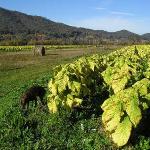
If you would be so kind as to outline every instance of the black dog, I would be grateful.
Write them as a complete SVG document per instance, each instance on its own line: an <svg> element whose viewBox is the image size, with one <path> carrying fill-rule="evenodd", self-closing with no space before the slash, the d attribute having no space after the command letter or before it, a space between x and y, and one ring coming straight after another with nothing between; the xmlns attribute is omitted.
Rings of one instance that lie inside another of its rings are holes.
<svg viewBox="0 0 150 150"><path fill-rule="evenodd" d="M35 101L35 105L37 105L37 97L39 97L42 104L43 104L43 98L46 92L46 91L43 87L36 85L37 86L33 86L30 88L22 95L21 100L21 107L24 109L27 105L27 109L29 106L29 102L31 101Z"/></svg>

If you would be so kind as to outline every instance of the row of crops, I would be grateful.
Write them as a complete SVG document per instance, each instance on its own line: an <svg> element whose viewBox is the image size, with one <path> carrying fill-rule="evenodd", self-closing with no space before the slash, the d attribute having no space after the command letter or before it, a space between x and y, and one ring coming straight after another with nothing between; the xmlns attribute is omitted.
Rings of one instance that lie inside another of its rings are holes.
<svg viewBox="0 0 150 150"><path fill-rule="evenodd" d="M36 46L31 45L33 46L0 46L0 52L13 52L26 51L30 51ZM62 49L77 48L83 48L90 47L90 45L47 45L43 46L48 50L53 49Z"/></svg>
<svg viewBox="0 0 150 150"><path fill-rule="evenodd" d="M147 112L150 107L150 45L140 45L136 46L129 46L116 51L106 56L95 55L88 57L83 57L79 59L72 63L58 66L54 70L54 74L48 85L49 89L48 103L49 111L52 113L58 113L62 108L68 110L74 110L77 108L81 108L85 110L85 111L90 109L94 113L102 115L102 119L103 125L105 132L109 134L113 142L119 147L126 145L135 129L139 128L142 119L147 117Z"/></svg>

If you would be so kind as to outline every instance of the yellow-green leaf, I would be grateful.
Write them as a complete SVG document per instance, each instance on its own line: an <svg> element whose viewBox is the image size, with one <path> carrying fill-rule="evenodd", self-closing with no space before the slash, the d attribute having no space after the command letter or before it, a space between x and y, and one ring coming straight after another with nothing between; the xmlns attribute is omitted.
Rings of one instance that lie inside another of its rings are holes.
<svg viewBox="0 0 150 150"><path fill-rule="evenodd" d="M113 138L114 143L116 143L118 147L125 145L128 141L131 134L132 127L132 123L130 121L129 117L125 117L121 123L120 123L115 131L112 135L112 140Z"/></svg>
<svg viewBox="0 0 150 150"><path fill-rule="evenodd" d="M125 104L126 110L127 113L129 117L131 122L132 122L135 127L137 126L140 121L142 117L141 111L139 105L139 101L137 92L133 89L129 90L126 90L124 94L125 98L128 99Z"/></svg>
<svg viewBox="0 0 150 150"><path fill-rule="evenodd" d="M57 98L59 97L54 98L53 96L49 96L48 99L48 107L50 112L52 113L56 113L58 110L56 102L57 104Z"/></svg>

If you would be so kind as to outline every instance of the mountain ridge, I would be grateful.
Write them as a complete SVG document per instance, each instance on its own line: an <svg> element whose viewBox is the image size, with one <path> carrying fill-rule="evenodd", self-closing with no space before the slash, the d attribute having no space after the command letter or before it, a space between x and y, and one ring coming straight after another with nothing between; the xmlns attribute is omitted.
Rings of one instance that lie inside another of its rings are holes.
<svg viewBox="0 0 150 150"><path fill-rule="evenodd" d="M117 43L135 43L144 42L142 41L148 42L150 39L150 33L147 33L143 35L139 35L135 33L131 32L127 30L122 30L114 32L110 32L102 30L98 30L88 29L81 27L76 27L68 25L61 23L55 22L44 17L38 16L34 16L30 15L20 12L16 11L8 10L4 8L0 7L0 45L15 45L36 44L96 44Z"/></svg>

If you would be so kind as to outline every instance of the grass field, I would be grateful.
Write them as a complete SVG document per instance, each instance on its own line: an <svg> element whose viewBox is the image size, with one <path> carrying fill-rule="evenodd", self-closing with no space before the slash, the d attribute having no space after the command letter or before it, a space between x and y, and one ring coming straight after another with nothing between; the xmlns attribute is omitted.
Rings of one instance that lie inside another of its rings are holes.
<svg viewBox="0 0 150 150"><path fill-rule="evenodd" d="M0 129L0 149L4 150L5 149L47 149L60 149L64 150L65 149L75 150L80 149L92 150L107 149L118 149L108 139L103 133L101 126L101 118L93 115L91 118L86 117L89 116L86 113L74 114L62 110L61 113L53 115L48 112L47 105L43 106L39 103L38 107L30 107L26 113L20 109L19 100L22 93L29 87L35 84L41 85L47 87L48 82L52 76L52 68L59 64L71 62L76 59L82 56L89 55L95 53L106 54L112 51L115 48L100 49L102 48L85 48L79 49L71 49L51 50L47 51L46 56L42 57L38 56L33 56L31 52L26 51L14 52L8 52L0 53ZM129 145L123 149L148 149L148 142L144 137L139 137L138 142L134 147ZM44 99L46 101L46 95Z"/></svg>

